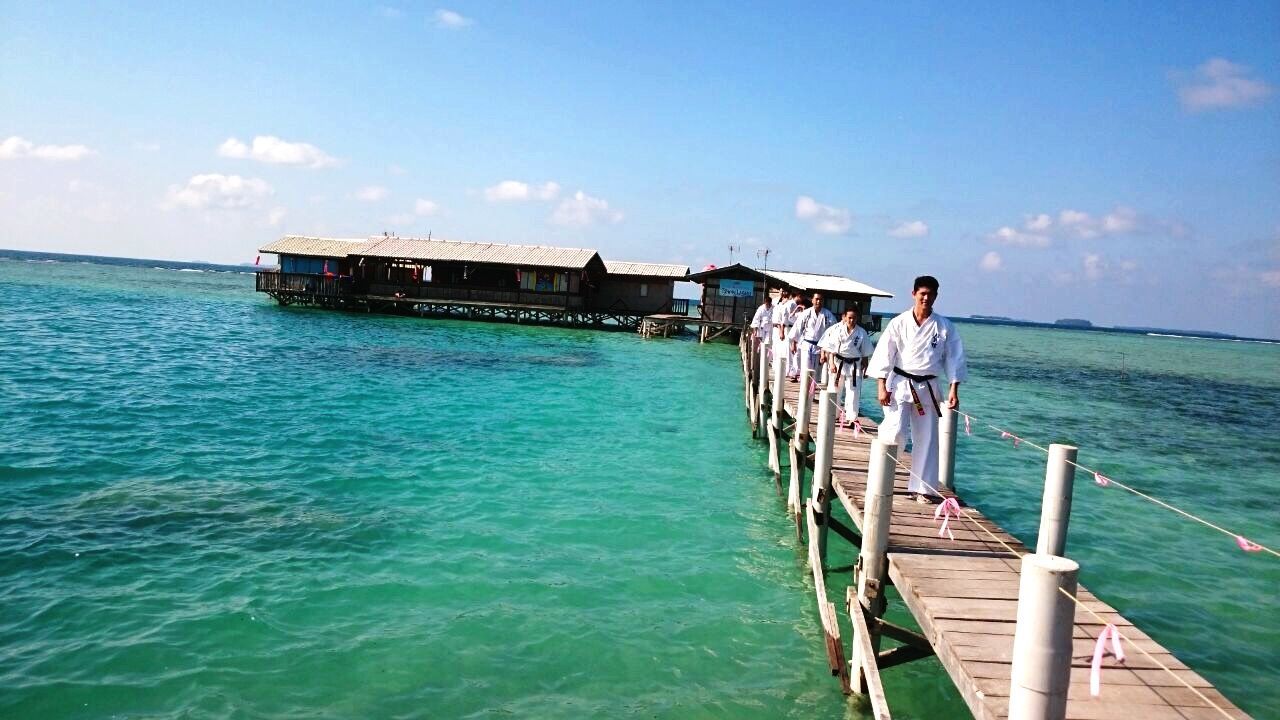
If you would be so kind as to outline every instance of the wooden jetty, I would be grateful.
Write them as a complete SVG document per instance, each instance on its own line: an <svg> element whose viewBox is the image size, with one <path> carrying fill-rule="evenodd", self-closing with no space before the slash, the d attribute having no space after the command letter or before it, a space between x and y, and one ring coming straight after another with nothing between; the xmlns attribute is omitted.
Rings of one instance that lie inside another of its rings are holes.
<svg viewBox="0 0 1280 720"><path fill-rule="evenodd" d="M972 507L964 507L940 538L936 505L920 504L906 497L911 456L875 439L875 422L861 417L862 433L836 427L835 390L819 390L814 398L800 392L813 378L790 382L768 364L746 331L741 342L746 406L754 435L770 442L769 463L780 489L786 486L787 508L807 549L830 671L845 692L866 695L875 719L891 719L890 704L880 681L880 672L914 660L936 655L975 718L986 720L1151 720L1249 717L1206 681L1111 607L1076 583L1078 565L1064 557L1066 535L1075 448L1051 447L1040 533L1035 553ZM826 586L838 573L825 567L829 533L860 548L843 597L853 637L846 648L840 633L839 613ZM949 412L940 424L940 493L964 505L952 488L956 416ZM1101 664L1102 692L1095 698L1090 689L1091 665L1098 637L1111 624L1124 636L1124 660L1107 653ZM919 626L919 631L883 620L891 586ZM846 511L849 525L833 516L833 500ZM783 476L784 458L788 458L788 479Z"/></svg>

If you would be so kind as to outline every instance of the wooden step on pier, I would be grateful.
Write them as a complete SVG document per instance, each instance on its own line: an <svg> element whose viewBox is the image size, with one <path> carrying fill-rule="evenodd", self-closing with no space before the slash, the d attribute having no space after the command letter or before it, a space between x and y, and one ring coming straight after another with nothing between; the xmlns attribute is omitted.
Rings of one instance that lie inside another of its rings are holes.
<svg viewBox="0 0 1280 720"><path fill-rule="evenodd" d="M880 672L906 662L935 655L976 719L1037 718L1092 720L1187 720L1248 717L1208 682L1082 585L1076 585L1072 603L1066 590L1051 597L1066 604L1056 636L1059 663L1044 697L1066 697L1062 712L1026 713L1027 688L1036 684L1023 659L1022 684L1013 683L1015 642L1024 559L1033 551L974 508L963 507L963 516L949 520L950 535L940 536L935 505L918 503L906 496L911 455L898 451L896 462L874 458L875 422L861 417L862 433L834 425L835 409L821 410L823 391L806 403L799 392L804 383L781 381L762 371L759 351L751 351L747 332L742 347L746 405L754 432L770 442L770 465L780 486L787 485L788 508L802 540L807 537L809 560L830 668L845 692L866 694L875 718L887 720L892 712L880 682ZM1125 660L1106 654L1102 662L1100 696L1090 694L1091 664L1097 637L1108 623L1117 627L1124 638ZM851 575L825 569L827 531L859 546L859 561ZM847 652L827 585L842 575L848 620L854 631ZM919 632L883 620L890 584L919 626ZM853 527L835 518L829 507L837 500ZM887 531L866 526L888 517ZM783 458L790 457L789 482L784 482ZM892 487L889 495L875 495L875 489ZM942 495L964 500L945 486ZM1021 694L1010 708L1015 684ZM1065 517L1058 548L1065 543ZM1071 618L1069 640L1064 625ZM875 392L869 382L862 392Z"/></svg>

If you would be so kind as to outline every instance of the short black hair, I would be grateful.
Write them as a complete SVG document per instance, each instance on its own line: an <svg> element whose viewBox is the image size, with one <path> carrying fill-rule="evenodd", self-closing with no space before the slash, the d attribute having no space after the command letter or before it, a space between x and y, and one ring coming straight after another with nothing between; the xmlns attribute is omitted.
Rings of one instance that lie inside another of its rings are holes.
<svg viewBox="0 0 1280 720"><path fill-rule="evenodd" d="M923 275L915 278L913 286L913 294L922 287L927 288L936 293L939 288L939 282L935 277L928 275Z"/></svg>

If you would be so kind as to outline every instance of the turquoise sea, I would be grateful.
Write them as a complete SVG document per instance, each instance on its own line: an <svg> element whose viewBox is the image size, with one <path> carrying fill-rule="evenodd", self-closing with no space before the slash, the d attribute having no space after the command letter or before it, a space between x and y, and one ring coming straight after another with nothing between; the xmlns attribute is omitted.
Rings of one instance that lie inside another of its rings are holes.
<svg viewBox="0 0 1280 720"><path fill-rule="evenodd" d="M863 717L828 675L805 558L746 423L736 347L599 332L362 315L280 307L253 291L252 275L140 263L42 262L0 255L0 718L770 718ZM1037 441L1074 441L1083 462L1274 547L1280 544L1276 498L1280 456L1280 345L962 324L973 379L963 389L963 409ZM1130 616L1257 718L1280 717L1280 559L1241 552L1230 539L1119 491L1079 479L1067 553L1082 563L1082 582ZM1024 540L1034 541L1044 457L977 426L959 444L958 483L966 498ZM897 718L964 717L964 705L935 660L892 669L885 675ZM842 593L848 579L831 574L832 594ZM833 566L853 557L836 544Z"/></svg>

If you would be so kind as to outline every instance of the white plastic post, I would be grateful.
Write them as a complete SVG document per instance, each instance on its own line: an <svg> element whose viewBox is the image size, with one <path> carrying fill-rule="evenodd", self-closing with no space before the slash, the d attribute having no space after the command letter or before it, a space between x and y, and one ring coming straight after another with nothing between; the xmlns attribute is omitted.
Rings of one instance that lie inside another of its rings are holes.
<svg viewBox="0 0 1280 720"><path fill-rule="evenodd" d="M763 431L764 401L767 392L769 361L768 357L769 349L769 341L763 339L759 348L757 368L757 380L756 397L754 405L754 413L757 435Z"/></svg>
<svg viewBox="0 0 1280 720"><path fill-rule="evenodd" d="M782 430L783 403L785 392L786 374L786 368L784 363L779 362L774 364L771 403L768 420L769 460L769 466L775 475L775 479L780 480L780 437Z"/></svg>
<svg viewBox="0 0 1280 720"><path fill-rule="evenodd" d="M813 396L803 390L810 387L814 376L812 369L807 369L801 376L799 382L801 389L797 405L796 437L808 439L810 430Z"/></svg>
<svg viewBox="0 0 1280 720"><path fill-rule="evenodd" d="M1019 595L1012 661L1008 720L1064 720L1069 686L1072 656L1072 633L1079 564L1067 558L1036 553L1022 557Z"/></svg>
<svg viewBox="0 0 1280 720"><path fill-rule="evenodd" d="M1036 552L1040 554L1060 556L1064 555L1071 508L1075 466L1071 464L1077 459L1077 447L1061 444L1051 444L1049 449L1042 505L1042 510Z"/></svg>
<svg viewBox="0 0 1280 720"><path fill-rule="evenodd" d="M832 488L831 472L832 468L836 418L836 392L822 389L818 394L818 417L817 432L815 436L815 463L813 481L813 495L811 505L820 515L818 545L820 557L825 561Z"/></svg>
<svg viewBox="0 0 1280 720"><path fill-rule="evenodd" d="M810 418L812 407L812 398L806 393L801 392L798 398L797 415L791 445L791 468L788 495L788 510L797 515L801 509L801 498L809 439ZM812 376L812 371L806 371L800 381L804 388Z"/></svg>
<svg viewBox="0 0 1280 720"><path fill-rule="evenodd" d="M877 581L883 589L887 575L887 551L892 511L895 464L885 453L896 457L897 445L873 439L870 446L870 453L862 529L863 538L859 558L859 571L857 579L857 592L859 601L878 616L885 609L882 591L875 593L874 608L868 597L868 580Z"/></svg>
<svg viewBox="0 0 1280 720"><path fill-rule="evenodd" d="M956 435L956 430L958 414L954 409L944 406L941 410L941 416L939 424L939 471L938 482L941 490L954 491L954 478Z"/></svg>

